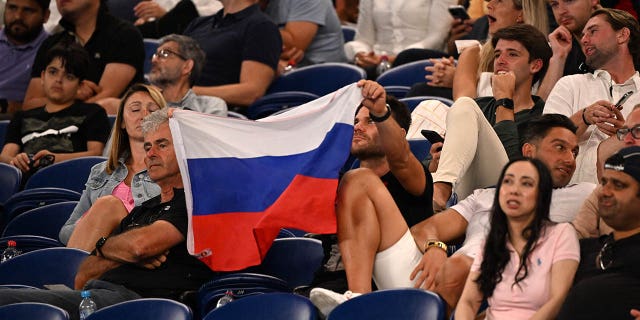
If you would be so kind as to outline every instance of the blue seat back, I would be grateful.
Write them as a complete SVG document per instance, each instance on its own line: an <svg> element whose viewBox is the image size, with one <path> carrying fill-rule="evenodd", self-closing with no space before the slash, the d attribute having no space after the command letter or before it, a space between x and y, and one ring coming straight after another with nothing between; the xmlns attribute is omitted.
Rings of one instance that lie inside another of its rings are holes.
<svg viewBox="0 0 640 320"><path fill-rule="evenodd" d="M19 191L22 175L21 171L15 166L4 163L0 163L0 204L4 204L12 195Z"/></svg>
<svg viewBox="0 0 640 320"><path fill-rule="evenodd" d="M342 31L344 40L345 43L354 40L356 32L356 28L349 26L343 26L345 25L341 26Z"/></svg>
<svg viewBox="0 0 640 320"><path fill-rule="evenodd" d="M444 320L445 314L445 308L443 302L439 296L432 292L420 289L408 288L403 289L393 289L377 291L351 299L337 306L328 316L327 320L370 319L437 320Z"/></svg>
<svg viewBox="0 0 640 320"><path fill-rule="evenodd" d="M157 298L144 298L123 302L100 309L88 317L87 320L102 320L125 319L148 320L190 320L193 318L190 308L179 302L173 300Z"/></svg>
<svg viewBox="0 0 640 320"><path fill-rule="evenodd" d="M310 285L313 280L315 273L321 266L324 255L323 249L321 241L316 239L297 237L275 239L271 247L260 265L251 271L270 275L279 278L285 281L291 289L299 286Z"/></svg>
<svg viewBox="0 0 640 320"><path fill-rule="evenodd" d="M3 211L0 217L0 228L4 230L4 226L16 216L31 209L55 203L69 201L78 201L82 195L78 192L62 188L37 188L35 189L23 190L13 195L5 202Z"/></svg>
<svg viewBox="0 0 640 320"><path fill-rule="evenodd" d="M399 100L405 103L409 109L411 113L417 106L419 104L423 101L428 100L436 100L441 102L448 106L450 106L455 102L450 99L444 98L445 97L433 96L416 96L412 97L402 98Z"/></svg>
<svg viewBox="0 0 640 320"><path fill-rule="evenodd" d="M6 249L8 240L12 240L16 242L16 247L22 254L38 250L47 248L64 247L64 245L56 239L38 236L28 235L17 235L15 236L8 236L0 238L0 252Z"/></svg>
<svg viewBox="0 0 640 320"><path fill-rule="evenodd" d="M282 92L277 92L266 95L258 99L248 108L247 113L249 119L259 119L270 115L276 112L298 106L316 99L320 97L318 95L302 91L286 91Z"/></svg>
<svg viewBox="0 0 640 320"><path fill-rule="evenodd" d="M345 86L366 78L365 71L358 67L344 63L323 63L300 68L279 77L272 83L267 92L267 94L286 91L302 91L311 93L319 96L323 96L339 89Z"/></svg>
<svg viewBox="0 0 640 320"><path fill-rule="evenodd" d="M377 77L376 81L384 87L391 86L400 86L411 87L414 83L426 82L425 76L429 73L424 68L433 64L429 60L425 59L401 65L390 69Z"/></svg>
<svg viewBox="0 0 640 320"><path fill-rule="evenodd" d="M143 73L146 75L150 72L152 55L156 53L157 49L159 46L159 41L156 39L145 38L143 40L145 53L145 57L143 69Z"/></svg>
<svg viewBox="0 0 640 320"><path fill-rule="evenodd" d="M96 164L106 161L106 157L96 156L91 156L72 159L54 164L39 170L28 179L24 189L30 189L46 187L52 187L63 188L78 192L82 192L85 188L85 185L90 173L92 167Z"/></svg>
<svg viewBox="0 0 640 320"><path fill-rule="evenodd" d="M199 313L202 318L208 313L215 308L217 302L227 291L231 291L237 300L244 299L251 296L267 293L276 292L291 292L291 290L285 281L281 279L267 275L251 273L233 273L225 275L218 276L206 283L198 290L197 297L197 304L199 308Z"/></svg>
<svg viewBox="0 0 640 320"><path fill-rule="evenodd" d="M77 204L77 201L67 201L52 204L32 209L25 212L17 216L7 223L2 235L3 237L17 235L33 235L46 237L54 239L58 239L59 231L68 219L71 213Z"/></svg>
<svg viewBox="0 0 640 320"><path fill-rule="evenodd" d="M314 306L307 298L289 293L267 293L249 297L231 302L208 313L203 320L250 319L291 320L313 320L317 319L317 314Z"/></svg>
<svg viewBox="0 0 640 320"><path fill-rule="evenodd" d="M0 319L27 319L50 320L69 320L69 315L65 310L55 306L43 303L27 302L18 303L2 306L0 308Z"/></svg>
<svg viewBox="0 0 640 320"><path fill-rule="evenodd" d="M45 289L45 285L54 284L63 284L70 288L74 288L74 281L77 270L82 261L88 256L88 252L77 249L62 247L37 250L26 253L0 264L0 284L19 284L37 287Z"/></svg>

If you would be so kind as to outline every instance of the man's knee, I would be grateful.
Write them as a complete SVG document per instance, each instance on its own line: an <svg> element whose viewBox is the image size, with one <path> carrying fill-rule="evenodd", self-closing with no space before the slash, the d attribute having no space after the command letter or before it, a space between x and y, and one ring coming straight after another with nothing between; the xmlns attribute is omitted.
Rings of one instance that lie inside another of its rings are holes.
<svg viewBox="0 0 640 320"><path fill-rule="evenodd" d="M468 97L461 97L452 105L447 114L447 120L451 117L458 119L459 118L464 119L474 115L475 113L481 112L476 102L472 99Z"/></svg>
<svg viewBox="0 0 640 320"><path fill-rule="evenodd" d="M461 295L473 261L471 258L465 255L455 255L447 259L447 260L436 276L435 290L451 308L455 307Z"/></svg>
<svg viewBox="0 0 640 320"><path fill-rule="evenodd" d="M339 187L338 194L343 194L355 191L361 192L367 189L378 187L386 188L378 176L371 170L367 168L359 168L350 170L341 178Z"/></svg>

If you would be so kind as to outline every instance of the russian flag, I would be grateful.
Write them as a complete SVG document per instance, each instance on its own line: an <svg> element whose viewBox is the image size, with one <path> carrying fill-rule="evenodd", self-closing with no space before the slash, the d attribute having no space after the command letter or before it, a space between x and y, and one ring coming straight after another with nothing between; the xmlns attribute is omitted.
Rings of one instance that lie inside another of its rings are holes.
<svg viewBox="0 0 640 320"><path fill-rule="evenodd" d="M362 98L360 89L354 84L282 114L254 121L213 116L182 110L174 110L169 122L184 184L189 218L189 229L187 244L190 253L199 256L211 269L219 271L233 271L259 264L281 228L295 228L316 233L336 233L335 201L339 170L348 157L352 140L354 113Z"/></svg>

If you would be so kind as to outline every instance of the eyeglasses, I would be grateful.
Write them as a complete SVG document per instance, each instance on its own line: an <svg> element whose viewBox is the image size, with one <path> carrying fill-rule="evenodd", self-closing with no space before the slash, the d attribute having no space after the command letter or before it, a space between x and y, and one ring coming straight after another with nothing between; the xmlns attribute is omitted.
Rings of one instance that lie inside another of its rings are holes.
<svg viewBox="0 0 640 320"><path fill-rule="evenodd" d="M614 257L613 252L613 241L610 239L608 239L603 246L598 254L596 258L596 267L597 267L604 271L612 265Z"/></svg>
<svg viewBox="0 0 640 320"><path fill-rule="evenodd" d="M631 128L621 128L617 130L616 135L618 139L618 140L623 141L627 134L630 133L634 139L640 139L640 125L637 125Z"/></svg>
<svg viewBox="0 0 640 320"><path fill-rule="evenodd" d="M173 55L183 60L187 60L184 56L173 51L168 49L162 49L153 54L153 57L158 58L166 59Z"/></svg>

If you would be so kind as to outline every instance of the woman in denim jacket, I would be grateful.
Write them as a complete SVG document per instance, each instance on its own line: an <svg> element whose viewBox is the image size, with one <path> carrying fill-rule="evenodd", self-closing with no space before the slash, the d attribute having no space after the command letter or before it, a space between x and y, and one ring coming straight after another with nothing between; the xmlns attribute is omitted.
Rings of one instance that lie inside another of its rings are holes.
<svg viewBox="0 0 640 320"><path fill-rule="evenodd" d="M160 188L148 177L145 162L145 152L143 146L143 138L140 125L143 118L150 113L167 106L161 93L153 87L141 84L134 84L125 94L121 101L112 132L112 143L107 161L95 165L92 169L81 198L68 220L62 228L59 235L60 241L68 246L90 251L94 248L95 243L100 237L107 236L134 207L160 194Z"/></svg>

